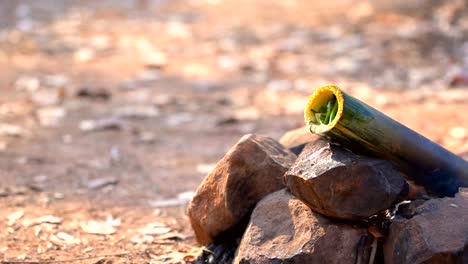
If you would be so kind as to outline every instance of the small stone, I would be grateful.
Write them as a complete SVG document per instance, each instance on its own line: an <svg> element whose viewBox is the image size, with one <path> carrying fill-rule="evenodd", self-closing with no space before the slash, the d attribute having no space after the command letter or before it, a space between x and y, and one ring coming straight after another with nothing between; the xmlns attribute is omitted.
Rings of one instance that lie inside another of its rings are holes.
<svg viewBox="0 0 468 264"><path fill-rule="evenodd" d="M63 102L63 101L65 97L65 89L62 87L58 88L50 88L40 89L36 91L31 94L31 101L40 106L50 106L57 105Z"/></svg>
<svg viewBox="0 0 468 264"><path fill-rule="evenodd" d="M56 74L52 75L48 75L44 77L41 83L42 86L53 88L64 88L67 84L68 86L69 81L68 77L62 74Z"/></svg>
<svg viewBox="0 0 468 264"><path fill-rule="evenodd" d="M145 67L157 69L161 69L165 67L167 65L168 61L167 55L164 53L159 51L153 50L153 51L145 53L144 57L144 61Z"/></svg>
<svg viewBox="0 0 468 264"><path fill-rule="evenodd" d="M79 48L74 54L74 58L75 62L82 63L88 62L94 59L96 54L94 50L89 48Z"/></svg>
<svg viewBox="0 0 468 264"><path fill-rule="evenodd" d="M27 255L26 254L23 254L19 255L15 258L21 261L26 259Z"/></svg>
<svg viewBox="0 0 468 264"><path fill-rule="evenodd" d="M40 81L39 78L31 76L21 76L17 79L16 80L14 86L17 91L22 91L33 92L39 89L40 85Z"/></svg>
<svg viewBox="0 0 468 264"><path fill-rule="evenodd" d="M90 39L90 43L95 49L100 50L105 50L110 48L111 44L111 40L109 36L102 34L97 34L99 35L95 35Z"/></svg>
<svg viewBox="0 0 468 264"><path fill-rule="evenodd" d="M324 140L318 140L306 145L296 162L285 175L285 180L292 193L305 202L315 211L333 218L360 220L367 218L389 208L407 196L409 187L400 172L388 161L376 159L355 154L339 146Z"/></svg>
<svg viewBox="0 0 468 264"><path fill-rule="evenodd" d="M246 107L238 109L234 112L234 118L237 120L255 120L259 119L261 114L259 110L255 107Z"/></svg>
<svg viewBox="0 0 468 264"><path fill-rule="evenodd" d="M113 145L110 150L110 158L111 162L119 162L121 159L121 152L119 147L115 145Z"/></svg>
<svg viewBox="0 0 468 264"><path fill-rule="evenodd" d="M39 121L39 124L44 127L56 127L59 125L66 115L66 112L64 108L60 107L44 107L46 108L41 108L37 110L36 114Z"/></svg>
<svg viewBox="0 0 468 264"><path fill-rule="evenodd" d="M166 26L166 33L172 37L184 39L190 37L192 34L190 27L178 21L170 21Z"/></svg>
<svg viewBox="0 0 468 264"><path fill-rule="evenodd" d="M134 244L150 244L154 241L154 237L149 235L145 235L139 234L140 235L136 235L130 238L130 242L132 242Z"/></svg>
<svg viewBox="0 0 468 264"><path fill-rule="evenodd" d="M287 91L292 89L294 85L290 80L280 79L278 80L274 80L270 81L267 85L267 88L273 91Z"/></svg>
<svg viewBox="0 0 468 264"><path fill-rule="evenodd" d="M218 164L215 169L208 174L197 190L188 208L188 214L198 242L204 245L213 241L222 233L233 228L244 228L237 225L250 214L257 202L266 195L284 187L281 177L295 160L295 155L271 138L249 134L243 137L225 156Z"/></svg>
<svg viewBox="0 0 468 264"><path fill-rule="evenodd" d="M161 78L161 74L159 70L153 69L147 69L139 73L138 74L135 78L136 81L141 82L151 82L159 80Z"/></svg>
<svg viewBox="0 0 468 264"><path fill-rule="evenodd" d="M144 132L139 132L137 138L139 142L148 143L153 143L157 141L157 137L155 133L148 131L142 131Z"/></svg>
<svg viewBox="0 0 468 264"><path fill-rule="evenodd" d="M19 126L15 125L8 124L4 123L0 123L0 136L18 137L22 137L26 135L27 133L27 131L23 128Z"/></svg>
<svg viewBox="0 0 468 264"><path fill-rule="evenodd" d="M52 197L57 200L59 200L64 199L65 195L62 193L58 192L54 192Z"/></svg>
<svg viewBox="0 0 468 264"><path fill-rule="evenodd" d="M454 127L450 129L449 134L452 138L457 139L461 139L459 140L466 138L467 135L466 130L465 128L461 127Z"/></svg>
<svg viewBox="0 0 468 264"><path fill-rule="evenodd" d="M130 118L150 118L155 117L159 115L159 110L157 107L150 105L129 105L127 106L123 106L116 109L114 113L117 117Z"/></svg>
<svg viewBox="0 0 468 264"><path fill-rule="evenodd" d="M123 126L122 122L119 119L115 118L103 118L105 119L91 120L84 120L80 122L79 126L81 131L87 132L103 130L120 130Z"/></svg>
<svg viewBox="0 0 468 264"><path fill-rule="evenodd" d="M368 263L370 252L368 245L370 240L366 228L340 223L336 223L313 211L305 204L286 190L281 190L267 196L258 203L251 217L246 231L243 236L233 264L246 263L336 263ZM358 251L363 251L360 262L356 262ZM367 243L361 242L367 239Z"/></svg>
<svg viewBox="0 0 468 264"><path fill-rule="evenodd" d="M174 128L174 127L178 127L189 122L194 119L193 113L183 112L181 113L172 114L167 117L166 122L167 126Z"/></svg>
<svg viewBox="0 0 468 264"><path fill-rule="evenodd" d="M103 188L109 186L115 185L119 182L118 181L115 177L101 177L103 178L99 178L93 179L88 181L87 187L90 189L95 190Z"/></svg>
<svg viewBox="0 0 468 264"><path fill-rule="evenodd" d="M197 80L192 83L192 88L196 90L205 91L220 89L222 86L223 85L217 82L206 80Z"/></svg>
<svg viewBox="0 0 468 264"><path fill-rule="evenodd" d="M410 215L395 218L390 227L390 233L384 245L384 253L385 263L393 264L420 263L468 263L468 192L461 191L453 198L432 199L424 202L420 202L411 210Z"/></svg>
<svg viewBox="0 0 468 264"><path fill-rule="evenodd" d="M45 182L48 178L48 176L44 174L39 174L33 177L33 181L37 183L41 183Z"/></svg>
<svg viewBox="0 0 468 264"><path fill-rule="evenodd" d="M241 64L239 60L231 56L227 56L223 55L224 56L219 56L217 59L217 65L222 69L228 71L235 71L239 69L240 65Z"/></svg>

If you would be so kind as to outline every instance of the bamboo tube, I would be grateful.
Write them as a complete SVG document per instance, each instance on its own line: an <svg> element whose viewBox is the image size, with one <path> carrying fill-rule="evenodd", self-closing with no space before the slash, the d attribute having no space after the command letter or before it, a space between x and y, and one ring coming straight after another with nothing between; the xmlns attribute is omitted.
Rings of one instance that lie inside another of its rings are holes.
<svg viewBox="0 0 468 264"><path fill-rule="evenodd" d="M338 143L346 148L363 153L371 154L390 161L396 166L409 178L426 187L432 192L440 196L452 196L457 192L459 187L468 187L468 162L459 157L440 146L375 109L342 91L334 85L329 85L317 89L309 98L304 113L305 122L311 132ZM317 113L324 109L334 97L339 104L335 115L332 111L330 121L317 120Z"/></svg>

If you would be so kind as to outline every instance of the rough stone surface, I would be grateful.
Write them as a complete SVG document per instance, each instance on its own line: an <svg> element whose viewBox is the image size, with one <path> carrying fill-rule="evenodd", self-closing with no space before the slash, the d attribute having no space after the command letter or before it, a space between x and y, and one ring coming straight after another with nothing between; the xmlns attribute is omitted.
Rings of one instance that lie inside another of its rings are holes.
<svg viewBox="0 0 468 264"><path fill-rule="evenodd" d="M286 190L281 190L269 195L259 202L252 215L247 229L240 243L234 263L238 264L259 263L356 263L358 250L362 252L361 263L368 263L369 251L368 243L362 243L369 237L365 228L354 226L334 223L325 217L312 211L309 207Z"/></svg>
<svg viewBox="0 0 468 264"><path fill-rule="evenodd" d="M217 165L215 169L207 175L197 190L195 195L188 207L188 214L198 242L202 244L213 242L218 236L239 224L244 220L246 222L256 203L266 195L284 187L283 175L293 163L296 156L273 139L266 137L249 134L243 137L225 156Z"/></svg>
<svg viewBox="0 0 468 264"><path fill-rule="evenodd" d="M294 154L299 155L307 143L317 140L320 136L313 134L308 131L307 127L302 127L287 132L283 135L279 141L282 145L291 150Z"/></svg>
<svg viewBox="0 0 468 264"><path fill-rule="evenodd" d="M314 210L330 217L344 219L364 219L389 208L407 194L408 186L402 175L388 162L384 160L375 159L351 153L343 148L323 140L318 140L308 144L289 171L285 174L286 182L292 193L305 202Z"/></svg>
<svg viewBox="0 0 468 264"><path fill-rule="evenodd" d="M414 209L414 215L411 216L399 217L391 224L390 230L390 234L384 246L384 251L385 263L391 264L420 263L468 263L468 189L463 189L453 198L433 199L425 202Z"/></svg>

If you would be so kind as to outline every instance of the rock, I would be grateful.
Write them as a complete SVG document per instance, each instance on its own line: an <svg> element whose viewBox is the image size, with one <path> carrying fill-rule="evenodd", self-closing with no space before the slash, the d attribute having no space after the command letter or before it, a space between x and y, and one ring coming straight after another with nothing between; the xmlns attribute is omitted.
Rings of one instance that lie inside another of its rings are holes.
<svg viewBox="0 0 468 264"><path fill-rule="evenodd" d="M403 217L396 218L390 226L390 234L384 246L384 252L385 262L390 264L395 263L401 264L410 263L468 263L468 193L467 189L462 190L453 198L432 199L423 203L412 210L414 215Z"/></svg>
<svg viewBox="0 0 468 264"><path fill-rule="evenodd" d="M318 139L320 137L317 135L313 134L308 131L307 127L301 127L287 132L283 135L279 141L282 145L289 149L294 153L297 155L299 155L307 143L311 142Z"/></svg>
<svg viewBox="0 0 468 264"><path fill-rule="evenodd" d="M404 177L388 161L376 159L355 154L332 143L322 140L317 141L307 144L295 163L285 175L285 180L292 193L308 204L313 210L333 218L360 220L367 218L389 208L407 195L408 187Z"/></svg>
<svg viewBox="0 0 468 264"><path fill-rule="evenodd" d="M203 245L212 242L224 232L234 228L241 228L257 202L266 195L284 187L282 180L283 175L293 163L296 156L271 138L249 134L245 136L229 151L212 172L207 175L197 190L188 208L188 214L198 242Z"/></svg>
<svg viewBox="0 0 468 264"><path fill-rule="evenodd" d="M362 243L368 236L366 229L362 227L335 223L321 215L312 211L307 205L292 195L286 190L281 190L269 195L259 202L252 214L248 227L240 243L234 263L240 263L244 264L251 263L356 263L358 250L361 248L366 249L360 258L366 263L370 253L368 243Z"/></svg>

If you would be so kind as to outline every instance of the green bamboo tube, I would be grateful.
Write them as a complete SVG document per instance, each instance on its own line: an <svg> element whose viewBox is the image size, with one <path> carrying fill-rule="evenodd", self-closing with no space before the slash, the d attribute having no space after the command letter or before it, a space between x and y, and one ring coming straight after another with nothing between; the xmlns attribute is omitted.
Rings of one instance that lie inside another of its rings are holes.
<svg viewBox="0 0 468 264"><path fill-rule="evenodd" d="M390 161L404 173L407 177L424 186L434 193L440 196L452 196L457 192L459 187L468 187L468 162L375 109L342 91L334 85L329 85L317 89L309 98L304 113L306 125L312 133L318 134L351 150L376 156ZM334 118L332 113L331 122L322 122L316 119L317 114L334 96L339 105Z"/></svg>

